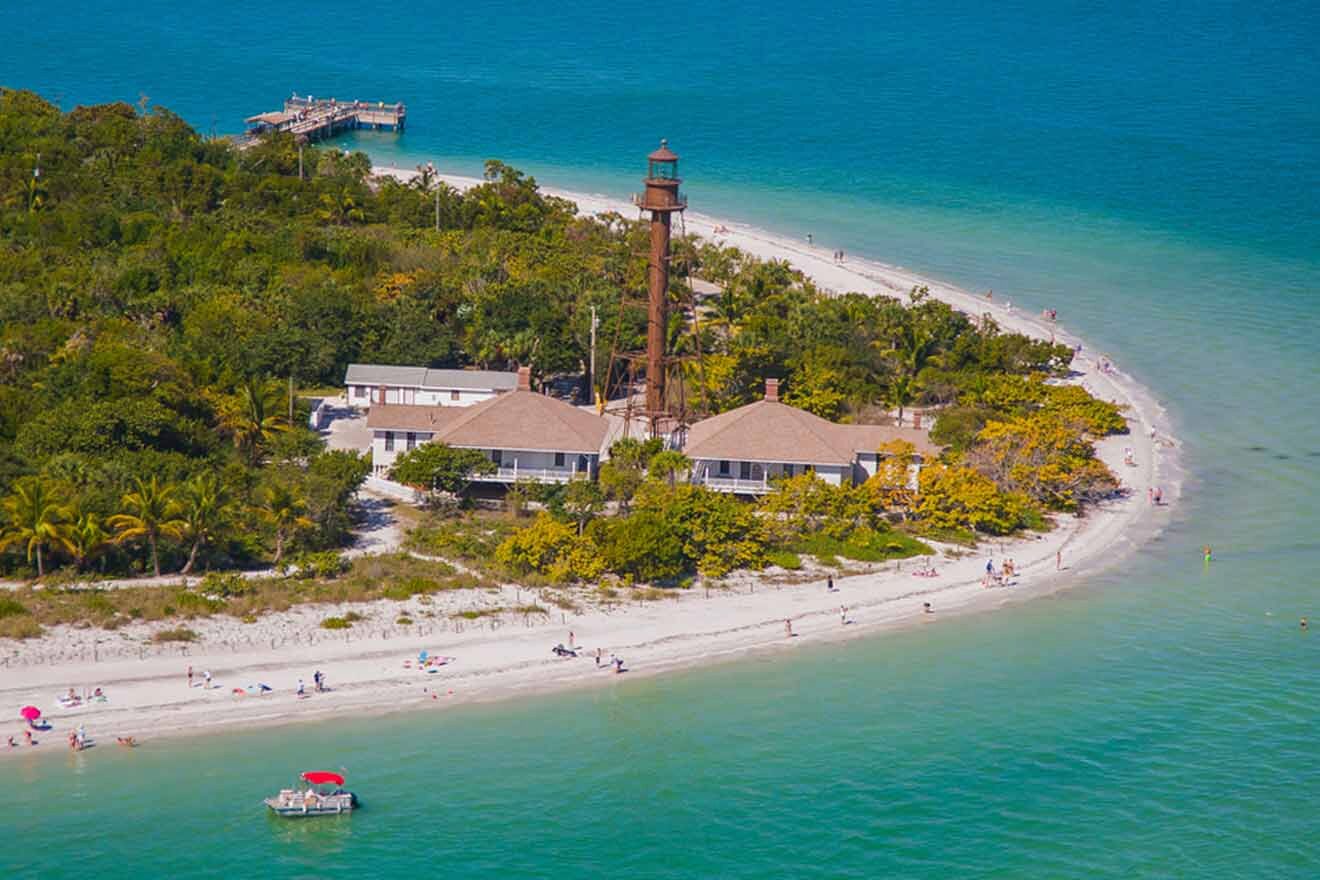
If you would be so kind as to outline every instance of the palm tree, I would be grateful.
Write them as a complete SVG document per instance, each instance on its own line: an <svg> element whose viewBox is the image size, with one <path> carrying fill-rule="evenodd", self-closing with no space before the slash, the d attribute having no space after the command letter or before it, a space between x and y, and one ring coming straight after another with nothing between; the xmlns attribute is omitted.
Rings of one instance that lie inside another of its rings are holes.
<svg viewBox="0 0 1320 880"><path fill-rule="evenodd" d="M76 521L69 526L64 544L72 556L79 570L83 570L90 561L104 550L109 542L110 536L104 527L101 517L96 512L84 510L78 513Z"/></svg>
<svg viewBox="0 0 1320 880"><path fill-rule="evenodd" d="M235 503L226 487L221 484L214 474L201 473L181 486L179 502L180 515L186 526L186 532L192 541L188 558L180 573L185 575L191 572L201 548L228 524L235 508Z"/></svg>
<svg viewBox="0 0 1320 880"><path fill-rule="evenodd" d="M933 360L938 341L927 328L918 324L913 319L899 327L888 354L895 359L909 376L915 377Z"/></svg>
<svg viewBox="0 0 1320 880"><path fill-rule="evenodd" d="M44 576L44 548L63 546L71 515L67 497L63 491L35 477L20 479L14 486L13 493L1 503L8 523L0 534L0 550L19 544L24 545L28 562L35 560L39 579Z"/></svg>
<svg viewBox="0 0 1320 880"><path fill-rule="evenodd" d="M183 536L187 523L179 517L179 507L175 497L178 489L173 485L160 483L157 477L153 476L148 483L137 478L134 491L123 495L121 501L125 512L108 517L107 524L116 530L115 541L119 543L145 537L149 545L153 572L158 578L161 574L158 551L158 540L163 537L178 539Z"/></svg>
<svg viewBox="0 0 1320 880"><path fill-rule="evenodd" d="M232 420L232 429L236 446L253 462L258 458L262 445L275 435L289 429L289 423L281 408L281 392L275 383L253 379L242 387L239 395L240 411Z"/></svg>
<svg viewBox="0 0 1320 880"><path fill-rule="evenodd" d="M650 475L657 477L664 477L671 489L675 486L677 474L691 472L692 462L686 455L675 450L665 450L653 456L648 464Z"/></svg>
<svg viewBox="0 0 1320 880"><path fill-rule="evenodd" d="M365 213L350 192L346 189L338 196L331 194L323 194L320 199L321 206L316 212L317 218L323 222L339 225L346 225L356 222L364 222L366 218Z"/></svg>
<svg viewBox="0 0 1320 880"><path fill-rule="evenodd" d="M274 565L279 565L283 555L286 541L299 529L311 527L313 522L306 514L306 501L289 486L277 483L266 488L263 494L262 503L258 512L264 520L275 528L276 550L273 560Z"/></svg>
<svg viewBox="0 0 1320 880"><path fill-rule="evenodd" d="M904 408L913 402L918 392L918 384L914 376L902 373L891 380L887 397L889 403L897 408L897 423L901 426L903 422Z"/></svg>

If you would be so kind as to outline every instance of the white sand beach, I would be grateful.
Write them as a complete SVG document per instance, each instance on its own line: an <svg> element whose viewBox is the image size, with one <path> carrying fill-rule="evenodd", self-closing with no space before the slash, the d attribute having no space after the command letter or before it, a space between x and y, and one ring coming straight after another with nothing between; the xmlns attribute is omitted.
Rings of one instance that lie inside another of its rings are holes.
<svg viewBox="0 0 1320 880"><path fill-rule="evenodd" d="M453 613L534 602L535 592L510 588L354 606L366 618L345 633L319 629L322 618L347 609L319 606L270 615L250 625L225 617L189 622L202 639L186 648L143 645L157 626L135 625L108 632L60 627L31 641L0 644L0 754L25 753L18 707L34 703L54 724L39 748L62 750L68 731L80 724L103 745L130 734L146 744L162 736L337 715L439 707L575 686L603 685L760 651L790 651L802 645L867 635L895 627L937 624L953 614L995 609L1068 586L1085 574L1116 563L1160 532L1180 498L1178 451L1164 407L1117 364L1102 372L1102 354L1083 346L1075 378L1097 396L1125 404L1132 433L1102 440L1097 448L1129 493L1080 519L1065 516L1048 535L987 543L975 552L943 546L934 561L938 577L917 577L917 560L879 565L864 573L836 576L836 592L825 590L825 570L738 577L723 589L693 588L663 600L585 605L579 610L525 616L508 612L454 625ZM1003 328L1075 345L1082 342L1053 322L930 279L888 265L852 258L836 263L830 249L777 237L751 227L689 212L685 228L764 258L785 259L827 289L904 296L916 285L967 313L990 313ZM637 209L621 200L545 189L576 202L583 212L615 211L631 216ZM987 560L1015 559L1019 573L1008 586L985 588L980 583ZM79 693L101 687L107 700L62 710L54 699L72 687ZM619 676L593 659L595 650L623 658L627 672ZM427 672L416 668L419 651L454 659ZM569 642L570 630L582 652L578 658L557 658L550 649ZM315 694L312 682L316 670L325 672L331 690ZM1146 491L1161 486L1166 504L1151 506ZM417 623L406 627L395 622L405 608ZM446 177L455 187L480 182L469 178ZM250 690L260 683L274 690L259 697ZM19 741L18 749L3 748L8 734ZM204 671L212 674L212 688L200 687ZM795 638L785 636L785 619L791 619ZM187 686L187 667L192 666L196 686ZM404 178L412 172L377 169ZM296 696L300 678L309 696ZM1129 448L1135 465L1123 463Z"/></svg>

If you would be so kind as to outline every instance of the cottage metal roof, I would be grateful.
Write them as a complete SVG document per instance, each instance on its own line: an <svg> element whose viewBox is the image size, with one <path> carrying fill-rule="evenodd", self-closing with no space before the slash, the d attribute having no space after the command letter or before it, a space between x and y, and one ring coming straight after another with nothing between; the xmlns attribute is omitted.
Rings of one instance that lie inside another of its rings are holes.
<svg viewBox="0 0 1320 880"><path fill-rule="evenodd" d="M418 367L360 364L352 364L348 367L344 384L373 386L410 387L445 390L507 391L517 387L517 374L512 372L475 370L437 369Z"/></svg>

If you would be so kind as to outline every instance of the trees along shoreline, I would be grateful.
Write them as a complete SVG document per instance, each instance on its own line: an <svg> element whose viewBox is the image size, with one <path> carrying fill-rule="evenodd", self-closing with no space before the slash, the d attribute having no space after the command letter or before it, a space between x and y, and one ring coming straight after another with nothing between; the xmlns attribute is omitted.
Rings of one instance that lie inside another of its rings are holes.
<svg viewBox="0 0 1320 880"><path fill-rule="evenodd" d="M360 457L324 451L299 405L289 419L287 386L338 386L350 361L506 369L524 364L540 376L580 374L584 387L618 390L617 366L598 358L598 375L585 376L593 308L600 336L622 351L643 346L646 310L634 303L647 284L646 225L617 216L578 217L571 202L541 194L534 179L496 160L487 164L484 182L462 193L424 178L409 184L371 177L368 158L327 148L300 149L289 135L273 135L244 151L201 136L168 109L111 104L62 110L29 91L0 90L0 467L0 574L45 574L60 564L105 574L243 567L343 545L353 492L367 473ZM936 416L932 437L948 448L923 482L922 503L892 495L872 504L895 534L919 531L929 521L968 536L1039 526L1048 512L1080 512L1113 487L1089 450L1089 439L1126 428L1117 409L1058 381L1067 374L1070 349L999 331L992 320L972 319L916 290L907 299L823 292L791 267L693 237L678 237L674 256L721 291L691 312L683 278L675 273L669 338L684 359L685 399L712 415L758 398L765 378L779 378L784 401L835 420L867 422L918 409ZM764 515L734 499L711 499L682 483L680 460L647 468L661 450L622 449L601 468L599 490L615 512L602 509L594 489L554 490L546 504L569 523L574 540L604 542L612 565L633 573L674 568L712 573L780 549L758 537ZM142 492L154 484L165 501L147 510ZM40 199L28 197L39 166Z"/></svg>

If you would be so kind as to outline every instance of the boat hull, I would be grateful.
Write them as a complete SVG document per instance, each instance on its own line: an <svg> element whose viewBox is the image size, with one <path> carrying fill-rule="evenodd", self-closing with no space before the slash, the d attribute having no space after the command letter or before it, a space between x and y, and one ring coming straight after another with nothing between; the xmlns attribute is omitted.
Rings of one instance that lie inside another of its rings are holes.
<svg viewBox="0 0 1320 880"><path fill-rule="evenodd" d="M350 814L357 806L356 796L347 795L325 802L313 804L283 802L276 798L268 798L263 801L270 811L276 815L287 818L302 818Z"/></svg>

